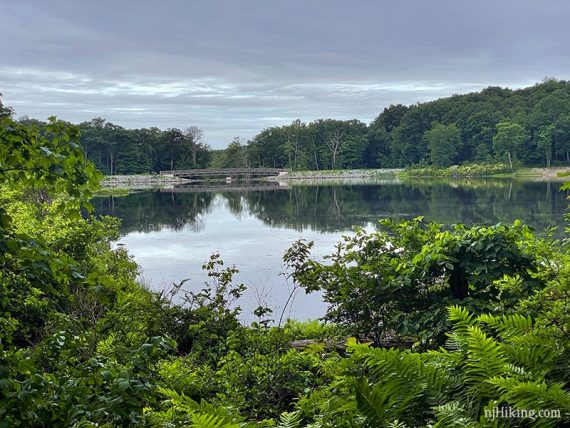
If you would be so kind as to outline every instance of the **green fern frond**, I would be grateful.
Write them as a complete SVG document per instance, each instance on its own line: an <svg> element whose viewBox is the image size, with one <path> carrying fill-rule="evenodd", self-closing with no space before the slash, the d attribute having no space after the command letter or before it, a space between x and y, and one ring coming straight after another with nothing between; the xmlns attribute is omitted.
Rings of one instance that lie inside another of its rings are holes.
<svg viewBox="0 0 570 428"><path fill-rule="evenodd" d="M369 348L367 352L362 355L365 364L376 379L384 379L394 377L401 379L416 380L421 369L422 365L421 356L417 354L406 351L402 351L393 349L373 348Z"/></svg>
<svg viewBox="0 0 570 428"><path fill-rule="evenodd" d="M549 339L538 336L534 334L528 334L510 338L510 343L504 345L503 349L513 363L524 368L536 377L542 377L555 368L555 366L560 356L563 351L563 347L557 346L557 343Z"/></svg>
<svg viewBox="0 0 570 428"><path fill-rule="evenodd" d="M452 351L464 351L467 346L467 336L468 328L475 325L475 320L473 315L465 308L461 306L455 305L448 308L449 320L453 322L453 331L448 334L448 340L445 347Z"/></svg>
<svg viewBox="0 0 570 428"><path fill-rule="evenodd" d="M303 415L299 410L294 412L285 412L280 415L280 418L278 428L299 428L303 419Z"/></svg>
<svg viewBox="0 0 570 428"><path fill-rule="evenodd" d="M167 411L173 414L182 414L187 415L186 418L192 421L192 427L201 428L216 428L223 427L231 428L240 426L236 421L235 416L231 414L231 409L224 407L214 405L202 399L199 403L191 398L179 393L169 388L159 387L157 389L159 393L168 397L167 403L171 408Z"/></svg>
<svg viewBox="0 0 570 428"><path fill-rule="evenodd" d="M477 422L470 418L469 412L460 401L452 401L436 407L436 422L433 426L433 428L473 428L478 427Z"/></svg>
<svg viewBox="0 0 570 428"><path fill-rule="evenodd" d="M387 428L407 428L407 425L404 423L398 420L393 420L395 421L390 422L387 424Z"/></svg>
<svg viewBox="0 0 570 428"><path fill-rule="evenodd" d="M494 316L489 314L484 314L477 317L477 321L487 324L492 328L499 333L500 337L507 339L513 336L526 334L532 331L533 327L532 319L528 316L524 316L520 314L514 314L498 316Z"/></svg>
<svg viewBox="0 0 570 428"><path fill-rule="evenodd" d="M508 370L507 364L508 362L503 354L500 344L493 339L486 336L484 332L477 326L470 326L467 333L468 351L467 359L466 363L465 380L473 389L477 390L482 397L490 397L492 393L491 388L487 381L490 378L506 374Z"/></svg>
<svg viewBox="0 0 570 428"><path fill-rule="evenodd" d="M355 387L355 395L357 408L371 426L383 426L390 421L397 420L422 419L425 413L431 413L430 407L426 402L426 390L428 386L424 380L420 377L412 381L408 379L390 376L370 387L368 379L364 378L356 382Z"/></svg>
<svg viewBox="0 0 570 428"><path fill-rule="evenodd" d="M465 307L457 305L453 305L448 308L449 319L454 323L456 327L464 329L469 326L473 326L475 322L474 321L474 317Z"/></svg>
<svg viewBox="0 0 570 428"><path fill-rule="evenodd" d="M513 375L520 379L529 377L528 376L528 374L523 367L517 366L513 364L509 363L506 364L506 369L509 374L509 375Z"/></svg>
<svg viewBox="0 0 570 428"><path fill-rule="evenodd" d="M560 409L562 414L570 412L570 394L564 390L564 385L560 383L556 383L549 386L544 380L535 382L523 381L509 377L495 377L487 381L496 387L500 394L500 399L514 407L522 409Z"/></svg>
<svg viewBox="0 0 570 428"><path fill-rule="evenodd" d="M157 390L159 393L167 397L171 405L178 406L182 405L188 408L195 409L199 409L199 404L195 401L188 397L183 394L184 393L180 394L176 391L172 389L163 387L158 387Z"/></svg>
<svg viewBox="0 0 570 428"><path fill-rule="evenodd" d="M371 389L367 379L363 378L356 382L355 389L355 396L358 410L364 415L368 423L373 426L382 426L386 423L387 409L395 404L393 399L389 398L385 391L380 388Z"/></svg>
<svg viewBox="0 0 570 428"><path fill-rule="evenodd" d="M192 417L192 423L190 426L193 428L240 428L240 425L236 423L229 423L222 417L210 414L194 414Z"/></svg>

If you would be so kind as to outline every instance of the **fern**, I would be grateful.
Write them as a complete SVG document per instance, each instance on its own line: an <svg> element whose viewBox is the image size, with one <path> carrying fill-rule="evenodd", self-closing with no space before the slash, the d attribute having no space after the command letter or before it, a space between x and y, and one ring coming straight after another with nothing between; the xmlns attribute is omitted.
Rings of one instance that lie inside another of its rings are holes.
<svg viewBox="0 0 570 428"><path fill-rule="evenodd" d="M455 372L454 367L458 367L458 354L452 354L444 350L439 352L427 352L424 357L425 361L422 370L422 374L424 381L429 387L426 391L430 407L436 406L446 402L455 392L461 388L462 382L462 377L460 373Z"/></svg>
<svg viewBox="0 0 570 428"><path fill-rule="evenodd" d="M506 360L503 355L501 349L500 344L493 339L488 337L477 325L473 327L469 327L467 341L469 346L467 358L467 368L466 379L474 381L485 381L487 378L501 374L505 372Z"/></svg>
<svg viewBox="0 0 570 428"><path fill-rule="evenodd" d="M402 422L398 421L399 420L395 420L391 422L390 421L387 425L387 428L407 428L407 425Z"/></svg>
<svg viewBox="0 0 570 428"><path fill-rule="evenodd" d="M466 339L469 327L475 326L474 316L465 308L461 306L455 305L448 308L448 312L449 320L454 323L453 332L448 334L449 337L447 345L450 350L455 351L464 351L467 346Z"/></svg>
<svg viewBox="0 0 570 428"><path fill-rule="evenodd" d="M570 393L564 391L562 383L556 383L549 386L545 381L537 382L530 382L520 381L513 378L499 377L495 377L487 381L492 385L496 386L500 394L500 399L510 404L511 406L522 409L560 409L563 414L570 412Z"/></svg>
<svg viewBox="0 0 570 428"><path fill-rule="evenodd" d="M433 428L474 428L479 426L470 416L470 412L458 401L451 401L436 408L436 415L437 421L433 426Z"/></svg>
<svg viewBox="0 0 570 428"><path fill-rule="evenodd" d="M556 342L538 336L534 334L515 336L511 338L510 343L505 345L503 349L513 363L523 367L532 375L536 378L542 377L554 368L564 349L557 346Z"/></svg>
<svg viewBox="0 0 570 428"><path fill-rule="evenodd" d="M371 426L375 426L380 427L385 425L389 420L390 409L398 403L390 393L395 391L398 388L392 383L374 386L371 390L367 380L363 378L356 383L356 399L358 410L365 416L367 423Z"/></svg>
<svg viewBox="0 0 570 428"><path fill-rule="evenodd" d="M293 412L285 412L281 414L279 423L278 428L299 428L303 419L302 413L298 411Z"/></svg>
<svg viewBox="0 0 570 428"><path fill-rule="evenodd" d="M533 327L533 323L531 318L527 316L526 317L520 314L514 314L498 316L494 316L489 314L484 314L477 317L477 321L488 324L492 328L499 333L500 337L504 339L508 339L517 335L525 335L532 331Z"/></svg>
<svg viewBox="0 0 570 428"><path fill-rule="evenodd" d="M190 426L196 428L236 428L240 427L240 420L233 415L230 408L220 407L215 406L204 400L198 402L169 388L158 387L158 392L169 398L163 403L170 408L164 412L146 412L150 420L176 420L185 426Z"/></svg>
<svg viewBox="0 0 570 428"><path fill-rule="evenodd" d="M560 409L562 414L570 411L570 396L561 384L548 384L545 380L561 360L564 349L555 340L541 335L542 329L535 327L532 319L519 314L499 316L487 315L474 316L466 308L455 306L449 309L449 316L454 325L450 340L454 347L453 352L443 349L421 353L391 349L377 349L351 341L348 348L352 355L345 367L348 372L344 379L353 380L354 398L348 397L341 406L345 410L328 410L328 415L333 415L322 426L340 426L337 422L346 422L351 416L353 423L360 414L363 419L358 425L374 427L401 426L462 427L512 426L512 421L487 419L483 410L505 405L520 409ZM532 426L553 426L552 420L542 421L529 421Z"/></svg>
<svg viewBox="0 0 570 428"><path fill-rule="evenodd" d="M448 308L449 320L454 322L455 328L457 330L464 332L468 326L474 326L474 317L465 307L457 305L453 305Z"/></svg>
<svg viewBox="0 0 570 428"><path fill-rule="evenodd" d="M222 417L210 414L194 414L192 417L192 423L190 426L193 428L240 428L240 424L229 423Z"/></svg>

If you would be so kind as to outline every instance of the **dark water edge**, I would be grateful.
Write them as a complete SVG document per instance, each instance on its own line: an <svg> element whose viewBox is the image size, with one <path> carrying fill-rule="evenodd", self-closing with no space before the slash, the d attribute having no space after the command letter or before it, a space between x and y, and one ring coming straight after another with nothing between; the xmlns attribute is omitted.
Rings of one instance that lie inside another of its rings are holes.
<svg viewBox="0 0 570 428"><path fill-rule="evenodd" d="M268 227L283 227L301 231L307 228L329 232L349 230L354 226L362 226L382 218L409 218L418 216L447 225L459 223L488 225L500 222L507 223L519 219L540 231L546 228L564 224L562 217L568 205L567 192L559 191L560 183L515 181L502 179L424 180L396 181L398 180L361 184L324 184L285 186L281 187L276 183L248 187L244 185L222 186L178 186L171 189L151 190L131 194L123 197L106 196L93 199L97 214L113 215L123 219L121 233L160 231L164 229L179 230L187 227L198 231L211 209L215 196L219 195L225 200L231 213L238 217L246 213L256 217Z"/></svg>

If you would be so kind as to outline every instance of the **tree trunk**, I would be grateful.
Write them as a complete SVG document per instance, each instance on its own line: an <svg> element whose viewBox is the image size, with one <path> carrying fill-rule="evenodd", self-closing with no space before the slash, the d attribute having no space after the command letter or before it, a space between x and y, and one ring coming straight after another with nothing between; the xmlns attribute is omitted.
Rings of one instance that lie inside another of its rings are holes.
<svg viewBox="0 0 570 428"><path fill-rule="evenodd" d="M336 165L336 157L342 144L342 138L344 133L337 130L331 135L326 143L328 147L331 152L332 158L332 164L331 168L334 169Z"/></svg>
<svg viewBox="0 0 570 428"><path fill-rule="evenodd" d="M465 272L457 266L454 266L454 268L451 272L449 281L451 294L454 298L462 300L468 297L469 291L468 283Z"/></svg>
<svg viewBox="0 0 570 428"><path fill-rule="evenodd" d="M318 159L316 151L314 152L315 164L317 172L319 170Z"/></svg>
<svg viewBox="0 0 570 428"><path fill-rule="evenodd" d="M113 176L114 174L114 155L110 150L109 154L110 166L110 175Z"/></svg>
<svg viewBox="0 0 570 428"><path fill-rule="evenodd" d="M508 158L508 159L511 171L513 168L512 164L512 160L511 156L510 151L507 152Z"/></svg>

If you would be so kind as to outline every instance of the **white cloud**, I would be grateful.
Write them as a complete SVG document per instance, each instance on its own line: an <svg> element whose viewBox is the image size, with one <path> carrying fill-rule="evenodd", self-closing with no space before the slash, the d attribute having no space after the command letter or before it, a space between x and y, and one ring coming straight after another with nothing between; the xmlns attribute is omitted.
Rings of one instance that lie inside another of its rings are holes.
<svg viewBox="0 0 570 428"><path fill-rule="evenodd" d="M195 125L203 128L210 143L218 147L226 144L236 135L249 138L265 127L286 123L296 118L308 121L324 117L369 121L391 103L409 104L496 85L518 87L531 84L548 75L567 79L570 68L570 28L566 24L570 2L559 0L540 2L532 0L482 0L474 2L406 0L390 2L324 0L277 2L238 0L143 2L133 0L86 2L67 0L31 0L24 2L4 2L0 4L4 37L0 49L0 91L17 112L42 119L54 114L71 121L82 121L98 115L126 127L157 126L163 128Z"/></svg>

